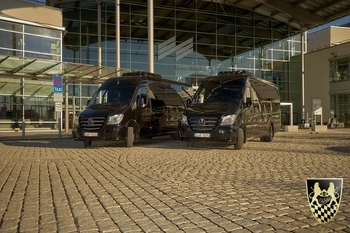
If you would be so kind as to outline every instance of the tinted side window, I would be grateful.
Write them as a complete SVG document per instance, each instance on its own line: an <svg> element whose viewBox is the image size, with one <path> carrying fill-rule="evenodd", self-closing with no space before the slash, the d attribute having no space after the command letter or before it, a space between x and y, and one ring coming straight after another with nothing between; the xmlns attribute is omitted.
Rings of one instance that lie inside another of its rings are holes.
<svg viewBox="0 0 350 233"><path fill-rule="evenodd" d="M180 84L170 84L171 86L177 93L180 97L185 106L187 102L187 101L192 99L193 94L193 88L189 86L187 86Z"/></svg>
<svg viewBox="0 0 350 233"><path fill-rule="evenodd" d="M250 100L251 102L252 108L253 108L255 112L257 112L261 111L261 108L259 99L256 92L253 87L252 88L249 84L246 88L245 96L245 100L247 101Z"/></svg>
<svg viewBox="0 0 350 233"><path fill-rule="evenodd" d="M165 87L166 95L164 99L163 99L167 106L168 105L175 106L179 106L183 105L181 98L176 90L169 84L165 84L164 87Z"/></svg>

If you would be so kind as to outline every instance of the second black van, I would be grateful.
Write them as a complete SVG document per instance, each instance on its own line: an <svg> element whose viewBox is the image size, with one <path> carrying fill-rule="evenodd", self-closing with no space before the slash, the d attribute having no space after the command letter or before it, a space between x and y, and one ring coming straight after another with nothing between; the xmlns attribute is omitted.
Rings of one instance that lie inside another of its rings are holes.
<svg viewBox="0 0 350 233"><path fill-rule="evenodd" d="M163 79L160 75L144 72L133 72L124 74L120 77L111 78L103 83L92 97L85 110L81 111L78 115L72 132L74 140L83 141L85 147L91 146L92 141L102 140L109 141L131 141L137 141L141 138L151 138L155 136L170 134L177 135L178 126L186 106L186 102L192 98L193 92L192 87L186 84ZM128 129L133 130L128 137Z"/></svg>
<svg viewBox="0 0 350 233"><path fill-rule="evenodd" d="M274 134L281 128L280 111L280 99L277 86L271 82L258 78L254 74L243 71L234 71L232 72L222 72L215 76L208 77L203 80L195 94L191 103L185 112L182 118L179 133L181 139L189 141L208 141L226 143L234 145L234 149L242 149L243 145L248 139L255 138L260 138L261 141L268 142L273 140Z"/></svg>

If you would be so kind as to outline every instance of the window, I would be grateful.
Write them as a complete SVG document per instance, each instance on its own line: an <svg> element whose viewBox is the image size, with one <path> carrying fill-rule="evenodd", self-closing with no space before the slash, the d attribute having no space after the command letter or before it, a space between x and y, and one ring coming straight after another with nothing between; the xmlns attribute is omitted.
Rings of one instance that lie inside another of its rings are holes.
<svg viewBox="0 0 350 233"><path fill-rule="evenodd" d="M342 58L342 59L330 61L330 81L333 82L337 82L346 81L350 80L349 72L350 58Z"/></svg>

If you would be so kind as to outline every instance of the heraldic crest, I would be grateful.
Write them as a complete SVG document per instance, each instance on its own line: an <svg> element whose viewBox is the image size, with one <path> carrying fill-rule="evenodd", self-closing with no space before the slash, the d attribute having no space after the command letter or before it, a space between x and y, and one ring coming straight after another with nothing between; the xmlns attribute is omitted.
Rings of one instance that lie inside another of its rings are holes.
<svg viewBox="0 0 350 233"><path fill-rule="evenodd" d="M308 202L312 213L318 222L322 223L326 223L333 219L339 209L341 198L342 192L343 178L308 178L306 186Z"/></svg>

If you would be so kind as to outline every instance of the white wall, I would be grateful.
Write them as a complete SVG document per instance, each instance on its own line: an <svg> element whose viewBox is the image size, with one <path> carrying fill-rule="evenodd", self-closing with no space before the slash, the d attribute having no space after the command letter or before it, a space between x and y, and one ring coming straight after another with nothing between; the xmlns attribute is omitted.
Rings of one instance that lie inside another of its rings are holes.
<svg viewBox="0 0 350 233"><path fill-rule="evenodd" d="M308 35L307 40L308 45L307 48L308 52L311 52L317 50L322 49L350 40L350 28L346 27L340 27L332 26L315 32Z"/></svg>
<svg viewBox="0 0 350 233"><path fill-rule="evenodd" d="M350 40L350 28L342 27L331 27L331 33L330 35L331 37L330 41L331 45L333 45L338 44L343 42L348 41Z"/></svg>
<svg viewBox="0 0 350 233"><path fill-rule="evenodd" d="M24 20L36 23L49 25L62 27L63 21L62 10L57 8L50 7L16 0L1 0L0 9L0 14L8 17L17 19Z"/></svg>
<svg viewBox="0 0 350 233"><path fill-rule="evenodd" d="M312 111L312 99L321 99L322 103L323 117L323 122L327 122L328 118L331 117L330 110L330 70L329 72L330 64L330 59L334 59L334 54L338 58L350 56L350 42L349 42L329 47L319 50L311 52L305 54L305 113L308 113L310 118ZM349 85L345 83L339 83L338 85ZM348 91L350 94L350 89Z"/></svg>

